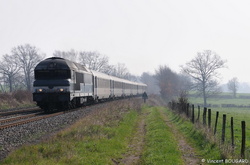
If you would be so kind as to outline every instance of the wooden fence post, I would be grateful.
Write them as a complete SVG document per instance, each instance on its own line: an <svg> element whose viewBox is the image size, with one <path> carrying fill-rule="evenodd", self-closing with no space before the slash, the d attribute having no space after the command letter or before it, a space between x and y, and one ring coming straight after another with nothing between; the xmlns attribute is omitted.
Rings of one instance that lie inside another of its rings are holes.
<svg viewBox="0 0 250 165"><path fill-rule="evenodd" d="M216 113L216 118L214 132L214 136L216 134L217 126L219 114L218 110Z"/></svg>
<svg viewBox="0 0 250 165"><path fill-rule="evenodd" d="M187 103L186 110L186 116L189 117L189 103Z"/></svg>
<svg viewBox="0 0 250 165"><path fill-rule="evenodd" d="M197 122L199 122L200 114L200 106L198 106L198 113Z"/></svg>
<svg viewBox="0 0 250 165"><path fill-rule="evenodd" d="M223 118L222 129L222 141L223 145L225 141L225 134L226 128L225 130L226 126L226 114L223 114Z"/></svg>
<svg viewBox="0 0 250 165"><path fill-rule="evenodd" d="M208 108L204 107L203 116L203 125L206 125L206 115L207 109Z"/></svg>
<svg viewBox="0 0 250 165"><path fill-rule="evenodd" d="M192 123L194 123L195 116L194 113L194 105L192 103Z"/></svg>
<svg viewBox="0 0 250 165"><path fill-rule="evenodd" d="M181 114L182 113L186 111L185 110L186 104L183 104L179 103L180 109Z"/></svg>
<svg viewBox="0 0 250 165"><path fill-rule="evenodd" d="M233 125L234 125L233 121L233 117L231 117L231 139L232 145L231 143L232 147L233 149L234 147L234 129Z"/></svg>
<svg viewBox="0 0 250 165"><path fill-rule="evenodd" d="M211 128L211 109L208 109L208 127Z"/></svg>
<svg viewBox="0 0 250 165"><path fill-rule="evenodd" d="M241 153L241 158L243 158L244 160L245 156L245 150L246 136L246 126L245 121L241 121L242 134L242 138Z"/></svg>

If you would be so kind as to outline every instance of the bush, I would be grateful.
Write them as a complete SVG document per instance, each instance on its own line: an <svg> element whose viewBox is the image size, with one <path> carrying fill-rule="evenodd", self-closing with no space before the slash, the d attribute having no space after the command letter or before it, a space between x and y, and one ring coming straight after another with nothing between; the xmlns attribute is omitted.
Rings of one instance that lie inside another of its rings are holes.
<svg viewBox="0 0 250 165"><path fill-rule="evenodd" d="M28 105L33 105L32 97L32 93L29 91L19 90L11 93L3 92L5 93L0 93L0 109L5 109L21 107Z"/></svg>
<svg viewBox="0 0 250 165"><path fill-rule="evenodd" d="M21 103L26 102L32 102L32 93L30 91L18 90L12 93L13 98L17 100L17 101Z"/></svg>

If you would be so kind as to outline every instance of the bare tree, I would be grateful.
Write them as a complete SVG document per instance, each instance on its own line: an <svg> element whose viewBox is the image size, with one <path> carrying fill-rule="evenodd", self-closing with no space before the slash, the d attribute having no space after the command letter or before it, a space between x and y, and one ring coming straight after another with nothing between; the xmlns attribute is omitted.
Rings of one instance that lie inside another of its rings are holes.
<svg viewBox="0 0 250 165"><path fill-rule="evenodd" d="M15 79L17 76L20 70L20 67L17 62L15 58L11 57L11 56L6 54L6 55L3 56L0 67L0 73L2 73L3 77L6 81L7 86L8 85L10 93L11 91L12 93L14 85L16 81L15 80Z"/></svg>
<svg viewBox="0 0 250 165"><path fill-rule="evenodd" d="M60 51L58 50L54 51L53 56L55 57L59 57L64 58L69 60L74 61L76 62L78 57L78 52L73 49L69 50L71 51Z"/></svg>
<svg viewBox="0 0 250 165"><path fill-rule="evenodd" d="M131 75L128 70L124 63L119 63L115 66L114 67L114 68L111 74L112 75L117 77L126 79L130 80L131 79Z"/></svg>
<svg viewBox="0 0 250 165"><path fill-rule="evenodd" d="M25 84L27 88L27 89L31 91L32 87L32 83L34 78L33 75L33 71L38 62L39 62L46 56L40 53L39 52L38 48L35 47L28 44L24 44L26 45L20 45L12 49L12 57L10 58L16 58L17 62L18 60L18 65L20 66L23 71L25 79Z"/></svg>
<svg viewBox="0 0 250 165"><path fill-rule="evenodd" d="M179 93L179 79L178 74L173 71L167 66L159 66L159 68L160 69L156 70L155 77L157 81L157 83L160 89L160 94L165 98L169 100L175 98L173 97L177 97Z"/></svg>
<svg viewBox="0 0 250 165"><path fill-rule="evenodd" d="M192 88L192 82L190 78L190 77L185 74L179 74L179 86L181 93L180 91L180 95L182 95L182 97L185 93L187 96L189 92Z"/></svg>
<svg viewBox="0 0 250 165"><path fill-rule="evenodd" d="M136 75L129 74L129 76L128 80L135 82L141 82L141 77Z"/></svg>
<svg viewBox="0 0 250 165"><path fill-rule="evenodd" d="M147 84L147 93L150 94L159 94L160 89L159 88L157 85L157 82L155 76L149 73L144 72L141 76L141 81L146 84Z"/></svg>
<svg viewBox="0 0 250 165"><path fill-rule="evenodd" d="M79 53L79 57L78 57L81 64L87 67L88 69L93 70L104 73L108 74L112 71L113 67L110 65L109 64L109 58L106 56L102 55L98 52L94 51L95 52L89 51L82 51L80 52Z"/></svg>
<svg viewBox="0 0 250 165"><path fill-rule="evenodd" d="M202 52L198 52L196 57L189 62L187 62L185 66L180 66L182 67L182 71L188 75L191 76L194 82L194 86L193 86L198 92L200 94L203 96L204 106L208 105L207 104L207 99L211 94L215 94L219 92L218 81L215 79L220 77L219 76L218 72L216 71L221 68L224 68L225 66L226 61L221 59L219 55L218 55L214 52L210 50L205 50Z"/></svg>
<svg viewBox="0 0 250 165"><path fill-rule="evenodd" d="M232 78L232 79L228 81L227 85L229 90L232 91L234 99L235 97L236 99L236 95L239 85L238 79L236 77Z"/></svg>
<svg viewBox="0 0 250 165"><path fill-rule="evenodd" d="M4 83L5 85L5 80L3 79L5 79L3 75L1 76L0 77L0 86L1 92L6 92L6 89Z"/></svg>

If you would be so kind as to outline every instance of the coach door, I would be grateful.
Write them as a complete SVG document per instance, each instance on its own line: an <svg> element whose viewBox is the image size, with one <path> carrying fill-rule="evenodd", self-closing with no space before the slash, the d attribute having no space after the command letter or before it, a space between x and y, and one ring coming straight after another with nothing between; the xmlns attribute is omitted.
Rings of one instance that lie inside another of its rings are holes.
<svg viewBox="0 0 250 165"><path fill-rule="evenodd" d="M109 97L114 97L114 80L110 80L110 94L111 96Z"/></svg>
<svg viewBox="0 0 250 165"><path fill-rule="evenodd" d="M97 82L98 84L97 80L97 76L95 76L94 81L95 85L94 83L94 88L95 90L94 91L96 99L98 95L98 88L97 88L98 86Z"/></svg>

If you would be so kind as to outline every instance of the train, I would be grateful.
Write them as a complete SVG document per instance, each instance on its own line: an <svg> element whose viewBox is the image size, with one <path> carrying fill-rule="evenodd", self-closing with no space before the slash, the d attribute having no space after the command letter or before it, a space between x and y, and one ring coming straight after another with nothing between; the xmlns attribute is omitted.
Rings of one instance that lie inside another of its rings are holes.
<svg viewBox="0 0 250 165"><path fill-rule="evenodd" d="M33 97L33 101L35 101L40 108L47 112L57 110L65 110L83 106L83 105L97 102L135 96L140 96L147 90L147 85L143 83L134 82L91 70L80 64L63 58L57 57L53 57L45 59L37 64L34 70Z"/></svg>

